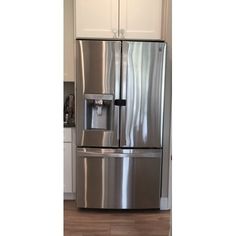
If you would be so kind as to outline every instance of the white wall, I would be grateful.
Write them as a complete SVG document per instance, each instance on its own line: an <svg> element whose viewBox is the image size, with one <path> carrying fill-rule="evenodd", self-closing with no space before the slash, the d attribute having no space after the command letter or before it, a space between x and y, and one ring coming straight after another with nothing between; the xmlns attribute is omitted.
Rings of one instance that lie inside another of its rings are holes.
<svg viewBox="0 0 236 236"><path fill-rule="evenodd" d="M162 31L163 39L167 42L166 75L165 92L164 121L164 129L163 152L163 162L162 183L162 198L168 198L169 194L169 181L171 177L170 167L171 147L171 111L172 95L171 97L172 91L172 0L164 0L164 5L163 12L164 10L163 19L163 27Z"/></svg>
<svg viewBox="0 0 236 236"><path fill-rule="evenodd" d="M74 43L74 1L72 0L64 0L64 81L74 81L75 79L75 62Z"/></svg>

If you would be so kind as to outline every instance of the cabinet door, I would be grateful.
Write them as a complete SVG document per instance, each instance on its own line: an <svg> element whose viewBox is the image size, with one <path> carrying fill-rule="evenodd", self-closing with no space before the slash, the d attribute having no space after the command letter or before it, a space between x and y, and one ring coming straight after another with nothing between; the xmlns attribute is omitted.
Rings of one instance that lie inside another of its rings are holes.
<svg viewBox="0 0 236 236"><path fill-rule="evenodd" d="M70 143L64 143L64 192L67 193L71 193L72 191L72 144Z"/></svg>
<svg viewBox="0 0 236 236"><path fill-rule="evenodd" d="M75 8L76 12L76 38L114 38L114 33L118 32L118 0L76 0L76 4Z"/></svg>
<svg viewBox="0 0 236 236"><path fill-rule="evenodd" d="M162 10L162 0L120 0L120 30L119 35L121 38L132 39L161 39L161 32Z"/></svg>

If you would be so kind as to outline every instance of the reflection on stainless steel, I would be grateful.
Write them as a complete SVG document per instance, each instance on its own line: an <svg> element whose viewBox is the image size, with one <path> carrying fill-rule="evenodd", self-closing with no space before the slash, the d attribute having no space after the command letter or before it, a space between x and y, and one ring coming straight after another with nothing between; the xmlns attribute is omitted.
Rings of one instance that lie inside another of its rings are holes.
<svg viewBox="0 0 236 236"><path fill-rule="evenodd" d="M164 98L165 90L165 81L166 65L165 67L166 63L166 45L164 46L164 50L163 54L159 54L159 61L162 61L162 69L161 67L162 74L159 75L161 76L163 80L162 83L162 87L160 92L161 94L161 111L164 113ZM164 124L164 118L163 120L164 115L163 113L163 116L162 118L160 123L160 127L162 127L161 137L161 141L163 138L163 131L164 127L163 122Z"/></svg>
<svg viewBox="0 0 236 236"><path fill-rule="evenodd" d="M130 186L128 186L128 180L129 168L129 164L130 158L123 158L123 164L122 169L123 167L122 183L122 190L121 194L122 192L121 198L122 196L122 204L123 208L128 208L128 206L127 199L129 198L128 194L128 190Z"/></svg>
<svg viewBox="0 0 236 236"><path fill-rule="evenodd" d="M130 147L162 147L162 134L163 112L163 107L164 99L163 101L164 87L164 68L163 64L165 63L165 43L141 42L123 42L123 64L122 87L122 99L126 99L126 107L122 107L121 112L121 146Z"/></svg>
<svg viewBox="0 0 236 236"><path fill-rule="evenodd" d="M77 192L77 206L83 208L89 207L92 208L128 209L137 208L141 209L146 208L159 208L160 194L160 180L161 158L161 150L142 150L133 152L133 149L123 153L122 149L111 150L111 156L108 150L92 151L93 149L88 150L89 156L86 149L78 149L77 156L77 166L78 170L77 187L80 191ZM127 153L133 153L132 157ZM100 153L106 153L107 155L103 155ZM81 168L86 164L86 168Z"/></svg>
<svg viewBox="0 0 236 236"><path fill-rule="evenodd" d="M80 52L78 53L80 54L76 53L78 54L77 55L81 56L79 57L80 61L80 66L79 64L80 68L81 77L80 75L80 77L82 81L83 84L85 84L85 73L84 68L85 68L84 64L85 60L84 62L84 57L83 48L81 43L79 43L79 49L78 47L78 43L77 46L77 52ZM83 95L84 93L84 86L82 89Z"/></svg>
<svg viewBox="0 0 236 236"><path fill-rule="evenodd" d="M87 191L88 193L87 188L88 184L87 177L88 176L87 172L88 174L87 169L87 160L84 160L84 169L85 183L85 189L84 193L85 193L84 199L85 201L83 202L86 204L84 204L86 208L88 206L87 201Z"/></svg>
<svg viewBox="0 0 236 236"><path fill-rule="evenodd" d="M102 208L104 208L105 198L105 178L106 180L105 175L105 161L106 160L102 159L102 197L101 204Z"/></svg>
<svg viewBox="0 0 236 236"><path fill-rule="evenodd" d="M117 147L119 138L119 107L114 106L114 100L119 98L120 76L121 42L117 41L100 41L78 40L77 43L76 84L77 96L77 121L76 123L78 127L77 132L77 146L86 146ZM98 105L98 99L100 102Z"/></svg>

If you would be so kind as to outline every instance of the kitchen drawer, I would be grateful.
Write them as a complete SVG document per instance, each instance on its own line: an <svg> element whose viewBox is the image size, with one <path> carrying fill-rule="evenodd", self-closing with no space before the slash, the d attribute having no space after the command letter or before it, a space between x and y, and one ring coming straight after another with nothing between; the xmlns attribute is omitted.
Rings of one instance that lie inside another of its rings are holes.
<svg viewBox="0 0 236 236"><path fill-rule="evenodd" d="M64 128L64 142L72 142L72 128Z"/></svg>

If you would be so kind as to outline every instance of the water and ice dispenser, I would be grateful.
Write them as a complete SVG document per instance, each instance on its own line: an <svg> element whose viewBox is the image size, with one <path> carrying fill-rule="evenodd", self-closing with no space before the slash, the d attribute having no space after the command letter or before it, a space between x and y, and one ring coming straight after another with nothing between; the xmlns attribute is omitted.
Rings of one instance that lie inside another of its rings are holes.
<svg viewBox="0 0 236 236"><path fill-rule="evenodd" d="M107 94L85 94L85 129L90 130L111 130L113 125L112 122L113 118L112 116L113 112L114 100L113 95Z"/></svg>

